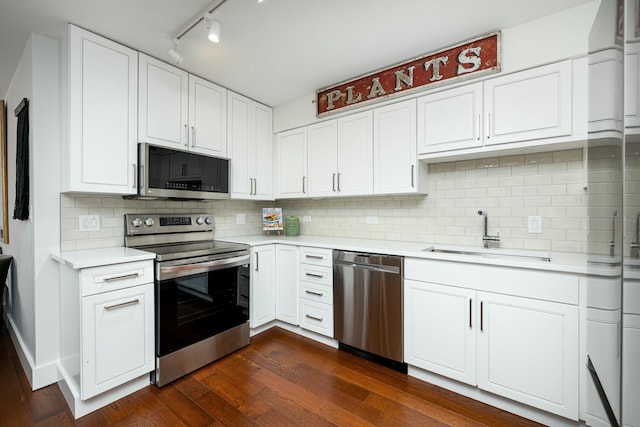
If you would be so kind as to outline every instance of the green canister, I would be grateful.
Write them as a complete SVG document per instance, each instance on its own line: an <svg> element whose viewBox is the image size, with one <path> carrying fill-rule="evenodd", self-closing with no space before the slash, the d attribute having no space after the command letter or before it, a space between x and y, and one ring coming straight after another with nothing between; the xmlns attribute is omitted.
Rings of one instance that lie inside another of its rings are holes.
<svg viewBox="0 0 640 427"><path fill-rule="evenodd" d="M285 218L285 235L288 236L298 236L300 233L300 218L298 217L293 216L289 216Z"/></svg>

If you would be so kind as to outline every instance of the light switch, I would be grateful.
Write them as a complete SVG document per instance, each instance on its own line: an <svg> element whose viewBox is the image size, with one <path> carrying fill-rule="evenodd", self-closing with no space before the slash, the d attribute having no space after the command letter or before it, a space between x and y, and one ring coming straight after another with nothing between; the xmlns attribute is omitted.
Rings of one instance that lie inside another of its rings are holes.
<svg viewBox="0 0 640 427"><path fill-rule="evenodd" d="M528 232L530 233L534 233L538 234L542 233L542 217L540 216L529 216L528 219Z"/></svg>

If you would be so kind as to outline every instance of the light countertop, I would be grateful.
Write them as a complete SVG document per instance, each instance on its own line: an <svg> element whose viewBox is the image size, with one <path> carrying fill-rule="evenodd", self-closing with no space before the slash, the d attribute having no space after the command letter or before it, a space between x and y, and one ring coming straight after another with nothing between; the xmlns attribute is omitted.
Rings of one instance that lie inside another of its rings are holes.
<svg viewBox="0 0 640 427"><path fill-rule="evenodd" d="M597 262L592 262L592 257L583 254L511 249L492 249L486 250L480 247L471 247L444 245L426 242L410 242L317 236L308 235L290 236L267 235L255 235L218 238L221 240L255 246L277 243L323 248L396 255L414 258L493 265L582 274L613 276L620 274L620 267L608 257L597 257ZM433 252L428 249L433 247L447 249L452 251L469 252L477 252L473 255L460 253ZM552 261L542 261L541 258L550 258Z"/></svg>
<svg viewBox="0 0 640 427"><path fill-rule="evenodd" d="M114 247L110 248L106 248L83 250L56 252L51 252L51 257L58 262L74 269L78 269L130 262L146 260L151 260L155 258L155 254L131 248L121 247Z"/></svg>

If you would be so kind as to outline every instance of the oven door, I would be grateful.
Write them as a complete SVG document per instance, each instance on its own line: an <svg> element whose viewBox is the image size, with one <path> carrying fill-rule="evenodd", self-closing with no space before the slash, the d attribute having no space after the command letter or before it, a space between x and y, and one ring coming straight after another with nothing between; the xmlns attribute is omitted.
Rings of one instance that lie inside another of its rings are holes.
<svg viewBox="0 0 640 427"><path fill-rule="evenodd" d="M214 257L203 257L157 263L155 294L156 304L156 355L160 357L247 322L249 318L249 270L250 256L247 250L224 258Z"/></svg>

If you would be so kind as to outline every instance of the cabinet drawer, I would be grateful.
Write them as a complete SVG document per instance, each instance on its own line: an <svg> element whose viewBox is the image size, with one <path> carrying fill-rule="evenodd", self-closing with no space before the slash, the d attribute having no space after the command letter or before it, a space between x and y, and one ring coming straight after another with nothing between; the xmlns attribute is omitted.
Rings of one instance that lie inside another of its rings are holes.
<svg viewBox="0 0 640 427"><path fill-rule="evenodd" d="M319 303L314 301L310 301L303 298L300 301L300 326L305 329L327 336L332 337L334 333L333 328L333 306L328 304Z"/></svg>
<svg viewBox="0 0 640 427"><path fill-rule="evenodd" d="M147 283L153 283L154 279L153 264L153 260L141 261L82 269L80 276L82 296L86 296L109 291L126 288Z"/></svg>
<svg viewBox="0 0 640 427"><path fill-rule="evenodd" d="M327 304L332 304L333 300L333 290L331 286L322 285L305 281L300 281L300 297L306 299Z"/></svg>
<svg viewBox="0 0 640 427"><path fill-rule="evenodd" d="M328 249L305 247L300 247L300 262L303 263L323 266L332 267L332 250Z"/></svg>
<svg viewBox="0 0 640 427"><path fill-rule="evenodd" d="M324 285L331 286L333 281L333 271L331 267L316 266L314 265L300 264L300 280L305 281L311 282Z"/></svg>

